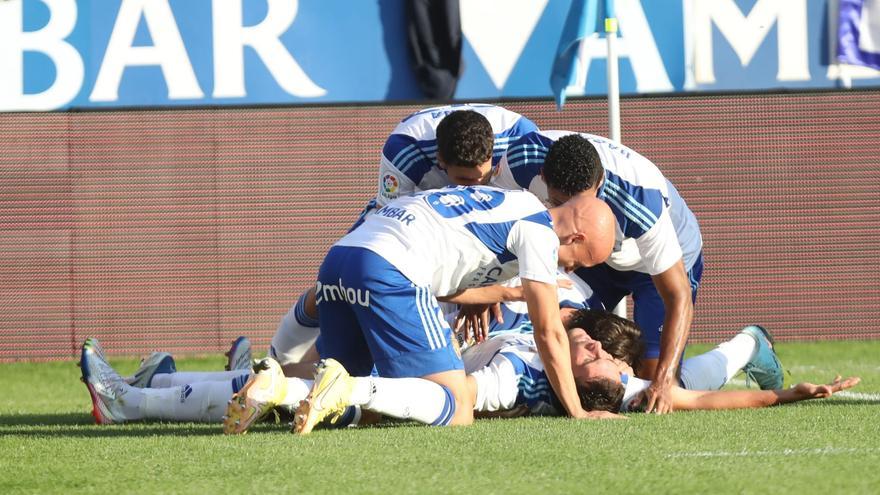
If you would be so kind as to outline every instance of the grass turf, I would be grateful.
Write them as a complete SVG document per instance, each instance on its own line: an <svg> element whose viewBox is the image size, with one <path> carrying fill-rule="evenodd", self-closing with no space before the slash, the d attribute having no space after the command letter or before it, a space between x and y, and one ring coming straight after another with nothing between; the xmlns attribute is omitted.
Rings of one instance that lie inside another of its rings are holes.
<svg viewBox="0 0 880 495"><path fill-rule="evenodd" d="M242 437L223 437L217 424L153 423L100 426L92 424L88 394L73 362L0 364L0 387L5 399L0 406L0 493L74 492L79 493L230 493L290 492L313 493L461 492L480 493L667 493L676 492L763 493L876 493L880 486L880 357L880 341L780 344L780 356L791 372L785 381L827 381L836 373L862 376L863 382L848 396L760 410L680 413L665 416L631 415L628 421L581 422L562 418L535 418L484 420L468 428L434 428L405 424L341 431L319 431L302 438L290 435L285 427L265 423ZM220 357L178 360L180 370L218 369L223 361ZM136 360L111 361L123 374L136 368ZM707 347L693 346L690 355Z"/></svg>

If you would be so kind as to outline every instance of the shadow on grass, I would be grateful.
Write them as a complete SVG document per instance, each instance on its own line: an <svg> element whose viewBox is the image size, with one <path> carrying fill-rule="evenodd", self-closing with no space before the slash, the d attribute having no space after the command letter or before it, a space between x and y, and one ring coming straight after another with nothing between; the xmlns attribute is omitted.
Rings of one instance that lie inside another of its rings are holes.
<svg viewBox="0 0 880 495"><path fill-rule="evenodd" d="M0 416L0 437L19 436L56 438L65 437L78 437L82 438L168 436L205 436L223 434L219 423L180 423L142 422L114 425L96 425L90 414L72 413L62 414L14 414Z"/></svg>

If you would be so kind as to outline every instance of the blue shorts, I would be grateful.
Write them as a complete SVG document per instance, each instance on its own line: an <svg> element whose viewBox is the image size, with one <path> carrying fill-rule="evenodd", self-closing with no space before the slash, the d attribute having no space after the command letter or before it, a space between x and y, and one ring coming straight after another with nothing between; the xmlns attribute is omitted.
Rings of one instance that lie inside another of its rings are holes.
<svg viewBox="0 0 880 495"><path fill-rule="evenodd" d="M643 359L658 359L660 352L660 336L665 314L665 307L663 301L656 288L650 275L633 271L618 271L603 263L594 267L577 269L576 274L589 284L594 291L593 295L588 301L587 306L593 309L613 310L624 297L632 293L633 301L633 319L640 328L642 341L645 346ZM690 282L693 302L695 302L703 271L703 261L701 253L687 274Z"/></svg>
<svg viewBox="0 0 880 495"><path fill-rule="evenodd" d="M440 372L463 369L463 363L452 346L452 331L429 287L416 286L385 259L369 250L357 247L334 246L328 253L319 271L316 292L321 332L317 341L317 348L321 358L335 358L354 376L365 376L370 374L374 366L380 377L419 377Z"/></svg>

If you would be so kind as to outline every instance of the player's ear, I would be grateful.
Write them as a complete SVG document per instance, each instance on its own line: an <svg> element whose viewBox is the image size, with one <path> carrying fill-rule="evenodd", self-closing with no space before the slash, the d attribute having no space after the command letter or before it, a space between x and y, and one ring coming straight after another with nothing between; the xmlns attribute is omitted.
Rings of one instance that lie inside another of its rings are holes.
<svg viewBox="0 0 880 495"><path fill-rule="evenodd" d="M560 238L560 245L564 245L577 244L583 243L586 241L586 237L583 233L577 232Z"/></svg>
<svg viewBox="0 0 880 495"><path fill-rule="evenodd" d="M541 179L545 184L545 186L547 182L545 178L543 170L543 166L542 166L539 171L539 176L540 174Z"/></svg>

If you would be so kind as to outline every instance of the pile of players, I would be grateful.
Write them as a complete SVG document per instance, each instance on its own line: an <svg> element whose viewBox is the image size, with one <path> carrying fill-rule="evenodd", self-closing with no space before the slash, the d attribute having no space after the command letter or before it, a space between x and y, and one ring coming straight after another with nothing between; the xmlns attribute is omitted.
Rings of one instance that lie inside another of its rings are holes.
<svg viewBox="0 0 880 495"><path fill-rule="evenodd" d="M107 363L99 343L92 338L83 343L81 367L98 423L115 423L147 418L189 421L222 421L225 433L243 433L256 421L279 409L292 412L294 432L305 435L317 426L351 426L390 416L435 425L467 425L478 415L556 414L580 418L615 418L618 412L638 410L663 414L675 410L757 407L821 397L855 386L859 378L837 379L826 385L801 384L783 391L783 372L767 330L752 325L707 353L682 360L703 268L702 241L697 220L675 188L652 162L624 145L599 136L565 131L541 131L527 118L495 105L472 104L431 108L410 115L395 128L382 149L377 194L346 235L331 247L319 270L316 285L300 297L280 323L267 357L251 364L249 341L240 338L230 351L227 372L177 372L170 354L153 353L133 377L122 378ZM761 391L717 391L741 370L760 387ZM628 295L633 298L633 322L608 312Z"/></svg>

